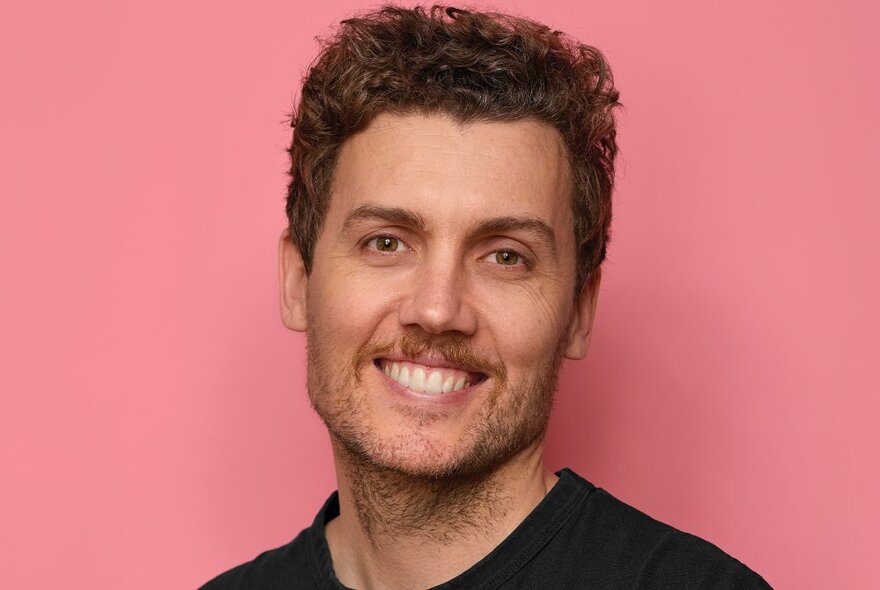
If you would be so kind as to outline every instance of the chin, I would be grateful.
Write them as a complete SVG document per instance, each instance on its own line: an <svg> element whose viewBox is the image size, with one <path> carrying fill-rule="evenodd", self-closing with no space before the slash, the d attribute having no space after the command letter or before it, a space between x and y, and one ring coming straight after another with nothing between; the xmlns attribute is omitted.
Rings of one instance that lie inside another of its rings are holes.
<svg viewBox="0 0 880 590"><path fill-rule="evenodd" d="M462 445L463 441L447 441L435 439L417 432L406 435L398 435L390 439L378 440L354 450L361 460L376 467L410 477L425 479L448 479L469 478L490 472L508 458L477 445Z"/></svg>
<svg viewBox="0 0 880 590"><path fill-rule="evenodd" d="M419 477L442 477L447 474L457 471L463 451L448 443L435 441L422 435L417 435L412 437L400 437L389 444L381 444L374 448L372 453L374 462L386 468Z"/></svg>

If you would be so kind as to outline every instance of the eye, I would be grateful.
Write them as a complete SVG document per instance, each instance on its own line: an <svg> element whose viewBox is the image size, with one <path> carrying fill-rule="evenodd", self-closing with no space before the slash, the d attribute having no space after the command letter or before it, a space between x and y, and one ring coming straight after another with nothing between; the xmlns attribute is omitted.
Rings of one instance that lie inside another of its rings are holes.
<svg viewBox="0 0 880 590"><path fill-rule="evenodd" d="M484 260L491 261L498 265L507 266L516 266L525 265L526 263L525 259L517 253L511 250L499 250L487 256Z"/></svg>
<svg viewBox="0 0 880 590"><path fill-rule="evenodd" d="M516 253L508 251L500 251L495 253L495 259L497 263L504 265L516 265L519 260L519 257Z"/></svg>
<svg viewBox="0 0 880 590"><path fill-rule="evenodd" d="M371 239L366 243L366 246L381 252L395 252L400 248L401 244L400 239L390 236L379 236Z"/></svg>

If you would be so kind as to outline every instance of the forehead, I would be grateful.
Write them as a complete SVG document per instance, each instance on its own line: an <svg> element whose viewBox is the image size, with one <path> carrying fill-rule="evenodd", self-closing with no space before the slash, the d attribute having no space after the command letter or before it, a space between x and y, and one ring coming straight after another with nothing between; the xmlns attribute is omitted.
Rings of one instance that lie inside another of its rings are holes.
<svg viewBox="0 0 880 590"><path fill-rule="evenodd" d="M463 125L443 115L396 115L384 114L377 117L366 130L350 138L340 150L333 181L330 211L342 214L365 203L416 209L425 216L437 222L460 223L462 218L521 214L539 217L551 225L571 223L570 204L570 175L566 149L558 131L550 126L534 120L507 122L473 122Z"/></svg>

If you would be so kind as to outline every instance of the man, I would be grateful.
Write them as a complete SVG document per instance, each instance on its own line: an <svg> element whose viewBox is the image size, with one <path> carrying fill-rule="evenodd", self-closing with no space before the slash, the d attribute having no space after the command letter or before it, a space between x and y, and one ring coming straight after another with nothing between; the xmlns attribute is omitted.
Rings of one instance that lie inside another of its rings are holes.
<svg viewBox="0 0 880 590"><path fill-rule="evenodd" d="M292 165L287 210L290 223L280 241L281 314L287 327L308 334L308 396L329 430L339 485L311 526L291 542L211 580L204 589L251 588L464 589L485 588L767 588L762 578L711 544L660 523L622 503L569 470L549 474L542 461L543 442L562 359L584 358L589 342L609 228L616 142L613 112L619 98L603 55L536 23L512 17L436 7L429 10L388 7L344 22L310 69L293 122Z"/></svg>

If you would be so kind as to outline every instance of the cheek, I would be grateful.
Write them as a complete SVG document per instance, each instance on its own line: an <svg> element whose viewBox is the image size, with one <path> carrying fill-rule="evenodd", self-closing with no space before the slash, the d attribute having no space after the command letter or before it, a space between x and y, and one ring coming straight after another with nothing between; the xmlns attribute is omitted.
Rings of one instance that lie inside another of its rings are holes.
<svg viewBox="0 0 880 590"><path fill-rule="evenodd" d="M345 268L338 268L334 273L315 273L308 284L307 305L310 317L332 331L333 338L340 341L340 346L357 345L368 339L378 324L396 309L395 293L399 291L390 285L382 277L364 276L351 272L345 272Z"/></svg>
<svg viewBox="0 0 880 590"><path fill-rule="evenodd" d="M571 305L556 286L544 284L540 285L507 285L502 288L495 288L480 297L485 303L480 306L484 323L489 329L500 354L509 367L532 365L545 360L554 353L566 331L568 317L571 312Z"/></svg>

